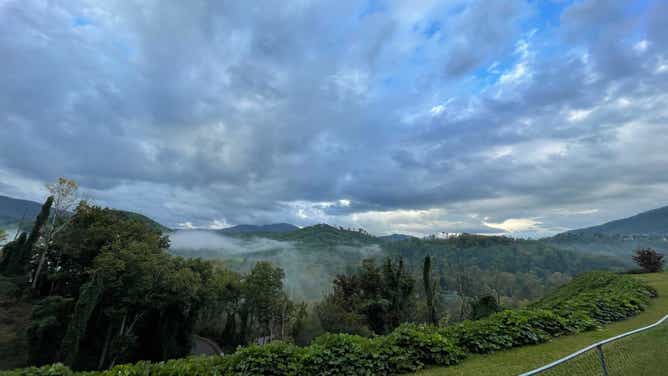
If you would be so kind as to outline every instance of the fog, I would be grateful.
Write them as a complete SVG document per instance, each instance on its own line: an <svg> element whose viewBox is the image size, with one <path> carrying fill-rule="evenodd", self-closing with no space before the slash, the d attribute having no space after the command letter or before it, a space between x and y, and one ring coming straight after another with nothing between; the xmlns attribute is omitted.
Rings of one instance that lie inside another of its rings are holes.
<svg viewBox="0 0 668 376"><path fill-rule="evenodd" d="M220 234L212 231L196 230L181 230L170 234L171 249L180 251L182 254L191 251L214 251L220 254L220 256L228 256L255 253L281 249L293 248L295 246L290 242L283 242L265 238L261 238L241 239Z"/></svg>
<svg viewBox="0 0 668 376"><path fill-rule="evenodd" d="M207 230L181 230L170 234L172 253L187 257L199 257L224 260L227 266L239 272L248 272L259 261L266 260L282 268L285 273L285 289L292 298L299 300L313 301L318 300L331 289L331 282L337 274L347 272L353 265L365 258L382 256L383 250L378 244L361 246L317 244L275 240L261 237L255 237L242 239Z"/></svg>
<svg viewBox="0 0 668 376"><path fill-rule="evenodd" d="M4 240L0 240L0 246L2 246L12 240L13 240L16 234L18 229L15 227L11 228L3 228L5 231L7 235L7 238Z"/></svg>

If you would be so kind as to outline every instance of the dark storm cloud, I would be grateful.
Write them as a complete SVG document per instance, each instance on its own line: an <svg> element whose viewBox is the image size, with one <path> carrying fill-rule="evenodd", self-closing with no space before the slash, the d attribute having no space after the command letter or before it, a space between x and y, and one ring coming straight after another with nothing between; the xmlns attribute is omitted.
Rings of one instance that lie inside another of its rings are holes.
<svg viewBox="0 0 668 376"><path fill-rule="evenodd" d="M564 5L557 25L548 27L535 3L501 1L389 2L380 8L366 2L278 2L256 3L209 1L179 2L136 1L74 2L9 1L0 5L0 151L0 193L12 193L30 184L25 197L34 195L36 184L64 175L77 179L87 193L101 203L144 212L170 225L189 221L197 225L288 221L304 225L321 221L366 227L377 232L403 231L421 234L436 231L511 232L521 234L539 234L594 221L660 205L668 189L662 169L668 158L665 152L668 72L665 18L667 10L661 2L581 1Z"/></svg>

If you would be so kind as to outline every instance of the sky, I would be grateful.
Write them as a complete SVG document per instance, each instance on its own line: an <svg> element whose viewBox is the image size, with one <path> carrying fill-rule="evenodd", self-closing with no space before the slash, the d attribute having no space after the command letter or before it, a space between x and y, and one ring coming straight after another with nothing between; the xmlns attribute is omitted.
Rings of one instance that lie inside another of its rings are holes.
<svg viewBox="0 0 668 376"><path fill-rule="evenodd" d="M543 0L281 1L158 0L60 1L0 0L0 194L43 201L46 183L63 176L77 180L83 196L100 205L141 212L171 227L220 228L237 224L287 222L302 226L321 222L364 229L376 234L400 233L423 235L444 231L536 237L596 224L668 204L668 1Z"/></svg>

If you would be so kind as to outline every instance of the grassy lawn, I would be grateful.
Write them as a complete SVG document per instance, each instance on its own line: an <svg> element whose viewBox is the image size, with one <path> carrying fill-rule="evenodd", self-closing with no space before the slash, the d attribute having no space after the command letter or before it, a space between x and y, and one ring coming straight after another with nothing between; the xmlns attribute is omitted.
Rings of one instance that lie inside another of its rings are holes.
<svg viewBox="0 0 668 376"><path fill-rule="evenodd" d="M486 355L473 355L459 365L450 367L428 369L414 374L421 376L449 376L464 375L489 376L517 375L551 362L598 341L653 323L668 313L668 272L640 275L634 276L646 281L658 290L659 297L654 299L646 311L630 319L605 326L599 330L554 339L548 343L532 346L522 347ZM619 349L620 357L615 356L611 352L611 362L631 351L636 355L636 348L651 348L658 351L668 348L668 325L663 324L661 330L654 330L631 340L630 338L621 344L627 348ZM652 369L668 370L668 355L661 357L652 356L653 361L650 362ZM652 375L654 371L634 369L630 374L638 375L643 374ZM615 347L610 349L615 352Z"/></svg>

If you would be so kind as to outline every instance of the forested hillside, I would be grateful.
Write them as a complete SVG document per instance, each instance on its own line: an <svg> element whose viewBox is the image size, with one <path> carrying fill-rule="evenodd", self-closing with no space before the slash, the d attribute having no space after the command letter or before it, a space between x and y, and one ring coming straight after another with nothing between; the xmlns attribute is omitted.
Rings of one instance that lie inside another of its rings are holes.
<svg viewBox="0 0 668 376"><path fill-rule="evenodd" d="M668 207L663 207L638 214L634 216L609 222L602 225L568 231L542 240L545 242L560 248L576 251L587 254L606 254L620 257L626 260L634 250L642 248L651 248L663 250L668 250Z"/></svg>
<svg viewBox="0 0 668 376"><path fill-rule="evenodd" d="M636 234L639 235L668 235L668 206L640 213L630 217L612 221L606 223L601 225L569 231L566 233L589 234L626 235Z"/></svg>
<svg viewBox="0 0 668 376"><path fill-rule="evenodd" d="M542 295L546 290L580 272L597 269L623 270L625 261L606 256L581 254L562 250L538 241L464 234L450 239L428 239L408 238L404 240L387 241L373 236L362 230L352 230L321 224L289 232L270 234L245 233L241 238L227 239L223 238L215 239L212 234L202 233L200 237L212 238L204 245L194 233L192 243L180 240L188 236L188 231L172 234L172 252L181 256L224 260L230 268L243 272L248 271L257 261L266 260L278 265L286 271L286 285L289 293L296 298L311 301L319 300L330 288L330 282L336 275L354 270L365 258L380 260L386 257L403 258L409 271L417 276L424 256L431 255L434 259L434 269L443 294L452 296L455 291L453 276L464 270L473 282L469 288L471 296L494 289L505 289L497 294L517 304L523 300L532 299Z"/></svg>
<svg viewBox="0 0 668 376"><path fill-rule="evenodd" d="M23 222L23 228L29 230L35 217L40 212L41 204L33 201L17 199L0 195L0 228L15 228L21 222ZM142 214L134 212L121 210L117 210L119 214L128 218L138 220L145 223L155 229L165 232L171 231L169 228Z"/></svg>
<svg viewBox="0 0 668 376"><path fill-rule="evenodd" d="M305 307L287 298L283 286L284 271L267 262L257 262L246 275L233 272L216 262L175 257L167 252L168 240L158 228L143 218L120 211L90 205L82 201L70 213L55 205L65 200L50 196L42 206L31 230L5 245L0 256L0 304L15 306L12 318L0 317L0 368L28 365L39 365L62 362L75 369L102 369L121 363L143 360L163 360L185 356L191 351L193 334L200 333L213 335L228 349L254 342L259 338L286 339L295 336L305 315Z"/></svg>
<svg viewBox="0 0 668 376"><path fill-rule="evenodd" d="M277 233L288 232L293 231L299 229L299 227L286 223L274 223L276 224L260 225L250 225L246 224L233 226L229 227L219 230L220 233L234 235L234 234L261 233Z"/></svg>

